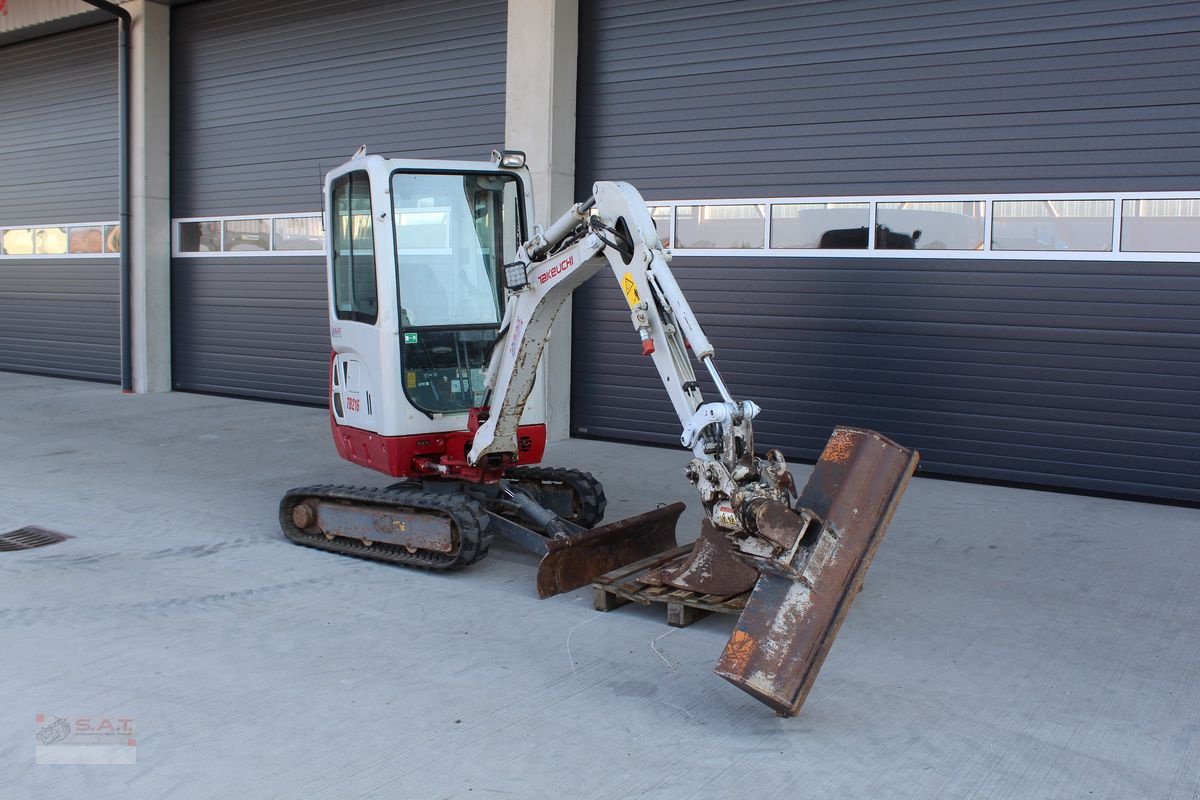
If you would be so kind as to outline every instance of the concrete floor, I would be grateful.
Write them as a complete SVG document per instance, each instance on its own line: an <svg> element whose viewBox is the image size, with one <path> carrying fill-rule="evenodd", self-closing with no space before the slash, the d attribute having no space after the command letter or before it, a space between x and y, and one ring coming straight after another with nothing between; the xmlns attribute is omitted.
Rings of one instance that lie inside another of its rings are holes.
<svg viewBox="0 0 1200 800"><path fill-rule="evenodd" d="M710 672L732 626L729 617L710 617L685 630L668 628L661 607L594 613L587 589L541 602L533 592L534 558L498 542L485 562L450 576L407 570L295 547L282 538L275 519L278 496L288 487L316 482L385 483L383 478L337 460L320 410L194 395L122 396L113 387L0 373L0 531L37 523L78 537L50 548L0 555L0 798L103 797L146 798L730 798L1195 798L1200 796L1200 510L927 480L914 480L801 717L783 720ZM686 453L573 440L551 447L548 462L591 468L608 486L610 520L679 498L695 506L681 472ZM33 718L38 714L132 716L138 736L137 766L34 766ZM698 519L690 509L680 532L691 539Z"/></svg>

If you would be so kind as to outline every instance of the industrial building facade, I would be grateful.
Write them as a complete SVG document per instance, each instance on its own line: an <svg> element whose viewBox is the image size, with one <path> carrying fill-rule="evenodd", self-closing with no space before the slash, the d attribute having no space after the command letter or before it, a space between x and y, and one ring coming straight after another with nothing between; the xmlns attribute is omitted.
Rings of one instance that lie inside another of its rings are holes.
<svg viewBox="0 0 1200 800"><path fill-rule="evenodd" d="M320 181L358 147L393 156L481 159L494 147L525 148L547 179L538 216L555 214L599 179L628 180L648 199L682 285L715 345L723 372L737 394L763 405L756 435L794 458L814 458L835 423L868 426L921 450L927 473L1200 502L1200 142L1200 2L988 2L776 1L354 0L213 0L165 4L135 0L132 50L153 48L133 110L166 189L154 189L151 163L129 227L145 251L133 287L150 322L132 334L170 389L324 403L328 352ZM0 37L0 369L116 382L120 373L116 22L80 3L9 3ZM630 327L623 298L603 272L580 291L558 335L571 354L549 373L559 431L624 441L675 443L679 425ZM15 20L35 4L47 19Z"/></svg>

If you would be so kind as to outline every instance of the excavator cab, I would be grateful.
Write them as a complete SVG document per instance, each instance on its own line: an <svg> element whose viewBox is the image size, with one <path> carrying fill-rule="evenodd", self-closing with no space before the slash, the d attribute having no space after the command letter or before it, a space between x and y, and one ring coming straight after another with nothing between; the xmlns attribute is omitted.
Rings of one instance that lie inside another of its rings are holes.
<svg viewBox="0 0 1200 800"><path fill-rule="evenodd" d="M528 172L484 162L418 162L361 155L329 174L325 185L331 348L330 404L335 442L342 458L399 478L434 476L433 466L444 456L459 456L450 447L463 443L469 415L484 400L483 374L503 316L502 267L527 237ZM532 398L522 419L523 463L537 463L545 444L545 406L539 393Z"/></svg>

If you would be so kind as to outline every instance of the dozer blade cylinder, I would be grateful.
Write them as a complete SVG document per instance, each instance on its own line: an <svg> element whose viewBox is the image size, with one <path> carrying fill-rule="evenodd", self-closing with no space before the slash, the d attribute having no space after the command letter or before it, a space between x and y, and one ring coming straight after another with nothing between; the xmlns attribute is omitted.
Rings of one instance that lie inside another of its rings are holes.
<svg viewBox="0 0 1200 800"><path fill-rule="evenodd" d="M679 502L576 534L547 539L547 552L539 565L537 576L538 597L544 598L585 586L604 573L676 547L675 526L686 505Z"/></svg>
<svg viewBox="0 0 1200 800"><path fill-rule="evenodd" d="M798 714L844 619L918 460L918 454L872 431L841 427L836 428L796 504L812 511L824 522L819 539L807 549L807 561L792 566L795 573L763 571L714 671L774 709L781 717Z"/></svg>

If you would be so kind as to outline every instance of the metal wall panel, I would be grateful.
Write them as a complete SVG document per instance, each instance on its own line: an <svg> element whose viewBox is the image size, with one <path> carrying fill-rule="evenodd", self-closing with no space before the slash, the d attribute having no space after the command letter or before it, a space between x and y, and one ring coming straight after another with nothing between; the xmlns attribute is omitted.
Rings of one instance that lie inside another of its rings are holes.
<svg viewBox="0 0 1200 800"><path fill-rule="evenodd" d="M120 376L119 327L119 279L116 261L107 259L45 259L26 262L0 259L0 370L27 372L102 381L118 381Z"/></svg>
<svg viewBox="0 0 1200 800"><path fill-rule="evenodd" d="M304 258L279 260L176 258L173 265L173 368L175 384L188 389L321 404L325 401L330 346L326 307L325 269L323 260Z"/></svg>
<svg viewBox="0 0 1200 800"><path fill-rule="evenodd" d="M650 199L820 195L1197 189L1200 184L1200 144L1185 133L1200 124L1200 61L1190 49L1200 42L1200 6L1194 3L1094 2L1084 15L1071 3L690 3L657 1L582 5L578 195L596 178L630 179ZM738 396L759 401L766 408L756 429L759 446L779 445L793 457L815 458L835 422L870 426L922 451L925 472L1200 501L1200 265L1086 261L679 257L672 266L716 346L725 377ZM642 358L621 294L604 273L576 294L572 429L579 434L674 445L679 427L647 359Z"/></svg>
<svg viewBox="0 0 1200 800"><path fill-rule="evenodd" d="M435 0L341 0L301 0L284 5L266 0L214 0L173 8L173 217L317 211L320 207L323 173L348 159L360 144L384 155L478 160L503 143L506 12L504 0L452 3ZM315 262L264 257L255 259L174 259L174 382L180 388L323 403L328 347L323 269Z"/></svg>
<svg viewBox="0 0 1200 800"><path fill-rule="evenodd" d="M108 24L0 47L0 225L114 221L118 218L116 25ZM109 381L119 379L119 304L117 267L114 259L0 259L0 369Z"/></svg>
<svg viewBox="0 0 1200 800"><path fill-rule="evenodd" d="M839 0L832 2L614 0L582 4L577 173L583 183L610 176L633 181L649 196L716 197L776 194L789 195L1195 189L1200 159L1193 133L1200 110L1200 9L1194 1L1097 0L1084 7L1069 0L894 2Z"/></svg>

